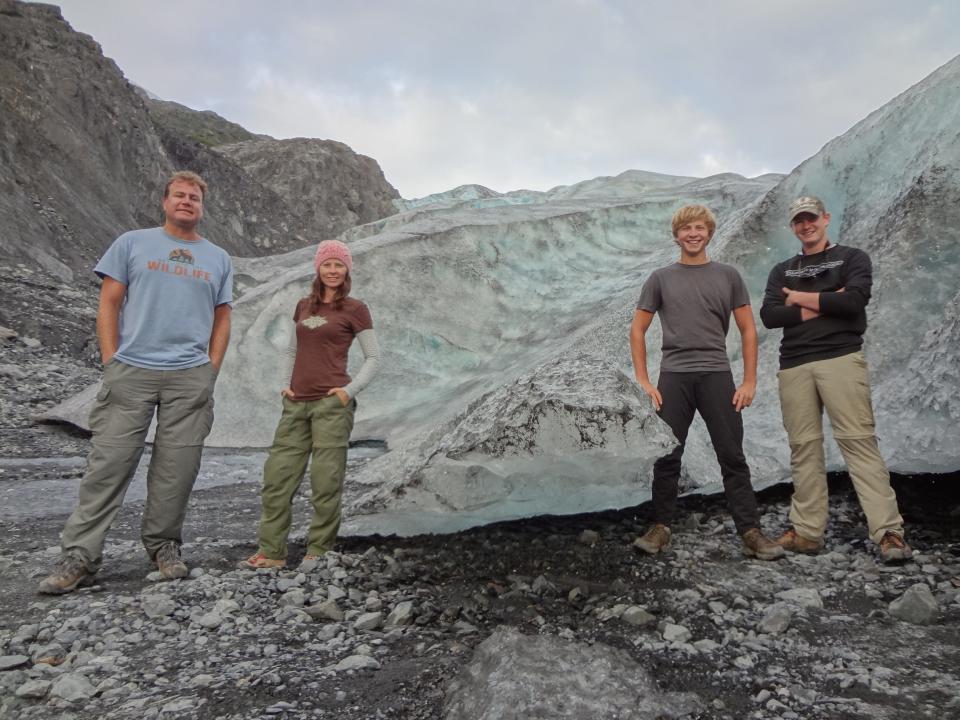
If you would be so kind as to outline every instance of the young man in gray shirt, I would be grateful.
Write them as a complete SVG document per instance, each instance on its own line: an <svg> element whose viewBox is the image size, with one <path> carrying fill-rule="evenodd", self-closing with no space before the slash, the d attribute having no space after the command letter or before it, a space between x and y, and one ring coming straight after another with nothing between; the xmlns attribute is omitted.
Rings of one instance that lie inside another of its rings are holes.
<svg viewBox="0 0 960 720"><path fill-rule="evenodd" d="M690 424L698 411L706 424L721 469L726 497L746 556L772 561L784 554L783 548L764 536L760 529L758 509L742 447L743 429L741 410L752 403L756 390L757 334L746 287L736 268L709 260L705 250L717 226L710 209L696 204L679 209L672 218L673 237L680 249L680 262L654 271L643 286L631 329L630 342L637 380L652 401L659 416L670 426L679 443L673 451L655 461L652 494L655 524L633 544L651 555L669 548L677 500L681 460ZM646 335L655 314L660 314L663 341L660 374L656 388L650 381L647 368ZM725 348L731 313L741 334L744 365L744 382L736 388Z"/></svg>

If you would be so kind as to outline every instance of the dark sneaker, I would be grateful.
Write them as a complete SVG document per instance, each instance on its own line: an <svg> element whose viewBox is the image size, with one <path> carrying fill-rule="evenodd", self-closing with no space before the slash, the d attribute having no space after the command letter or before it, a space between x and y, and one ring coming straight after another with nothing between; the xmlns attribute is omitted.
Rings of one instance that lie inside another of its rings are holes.
<svg viewBox="0 0 960 720"><path fill-rule="evenodd" d="M649 554L655 554L670 548L671 534L670 528L663 524L657 523L650 528L643 536L638 538L634 541L633 545L643 551Z"/></svg>
<svg viewBox="0 0 960 720"><path fill-rule="evenodd" d="M95 575L89 571L84 560L74 555L67 554L62 557L54 568L52 573L41 582L38 587L38 592L44 594L59 595L71 592L78 587L93 585Z"/></svg>
<svg viewBox="0 0 960 720"><path fill-rule="evenodd" d="M823 550L824 544L822 540L816 541L805 538L797 533L795 529L791 528L775 542L785 550L798 553L815 555Z"/></svg>
<svg viewBox="0 0 960 720"><path fill-rule="evenodd" d="M155 558L159 571L164 578L169 579L176 579L188 576L188 568L181 558L179 545L176 542L170 541L161 546L156 554Z"/></svg>
<svg viewBox="0 0 960 720"><path fill-rule="evenodd" d="M880 542L880 553L883 563L892 564L904 562L912 558L912 550L905 542L902 536L892 531L887 531L882 538Z"/></svg>
<svg viewBox="0 0 960 720"><path fill-rule="evenodd" d="M742 550L744 555L748 557L753 557L762 560L774 560L784 556L785 552L783 547L766 537L759 528L752 528L742 535Z"/></svg>

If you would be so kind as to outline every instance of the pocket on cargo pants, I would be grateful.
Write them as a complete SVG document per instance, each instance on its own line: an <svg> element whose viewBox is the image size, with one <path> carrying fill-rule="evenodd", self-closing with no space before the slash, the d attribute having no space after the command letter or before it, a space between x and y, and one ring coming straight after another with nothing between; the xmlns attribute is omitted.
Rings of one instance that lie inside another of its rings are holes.
<svg viewBox="0 0 960 720"><path fill-rule="evenodd" d="M315 402L311 412L312 446L316 448L330 448L347 447L354 421L356 403L353 399L347 406L343 406L338 397L334 395Z"/></svg>
<svg viewBox="0 0 960 720"><path fill-rule="evenodd" d="M94 442L111 446L134 447L142 446L156 407L158 398L154 382L160 373L127 365L115 359L105 366L101 385L90 413L89 420Z"/></svg>

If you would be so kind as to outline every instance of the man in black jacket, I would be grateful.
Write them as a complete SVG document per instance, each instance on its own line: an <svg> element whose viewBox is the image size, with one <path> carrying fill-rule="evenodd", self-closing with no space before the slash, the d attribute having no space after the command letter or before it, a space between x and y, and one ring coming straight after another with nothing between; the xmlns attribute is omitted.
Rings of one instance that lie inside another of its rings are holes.
<svg viewBox="0 0 960 720"><path fill-rule="evenodd" d="M791 228L803 247L799 254L775 266L769 276L760 315L766 328L783 328L778 377L782 414L790 445L794 491L789 518L793 526L777 541L787 550L814 554L821 550L828 517L828 497L823 446L822 411L826 410L868 523L870 538L879 545L883 562L903 562L913 555L903 539L903 524L887 470L876 441L867 364L861 349L866 328L866 307L871 295L872 271L869 255L859 249L832 244L827 235L830 215L819 198L803 196L792 203L788 211Z"/></svg>

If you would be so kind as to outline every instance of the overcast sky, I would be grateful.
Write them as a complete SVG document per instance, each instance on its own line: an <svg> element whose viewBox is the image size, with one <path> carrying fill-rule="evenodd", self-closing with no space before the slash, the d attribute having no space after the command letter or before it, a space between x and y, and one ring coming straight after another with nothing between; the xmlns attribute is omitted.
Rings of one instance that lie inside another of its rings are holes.
<svg viewBox="0 0 960 720"><path fill-rule="evenodd" d="M417 197L474 182L502 191L523 188L539 190L632 169L700 176L729 171L750 176L770 171L787 172L877 108L959 53L960 3L917 0L661 0L366 0L304 1L61 0L64 16L77 30L91 34L132 81L164 99L214 111L252 131L280 138L304 136L339 140L379 162L388 180L406 197Z"/></svg>

